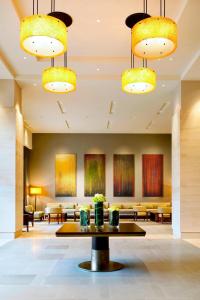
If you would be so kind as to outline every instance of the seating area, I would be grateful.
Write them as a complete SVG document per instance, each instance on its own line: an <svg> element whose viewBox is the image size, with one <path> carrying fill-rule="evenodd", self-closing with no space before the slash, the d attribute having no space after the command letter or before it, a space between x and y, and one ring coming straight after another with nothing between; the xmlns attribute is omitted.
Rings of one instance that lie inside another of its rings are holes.
<svg viewBox="0 0 200 300"><path fill-rule="evenodd" d="M157 220L162 220L162 223L168 217L169 220L171 220L172 208L170 202L159 202L155 203L147 202L149 203L141 202L131 202L133 203L121 202L114 203L104 202L104 218L108 219L109 208L113 206L119 209L120 218L128 218L136 220L144 217L145 221L151 218L151 214L158 215ZM26 212L34 215L34 220L43 220L44 217L48 218L50 224L50 219L54 217L59 221L60 219L61 223L63 220L72 219L75 221L79 218L80 214L79 210L82 204L75 203L61 202L63 203L56 202L47 203L44 212L40 211L34 212L33 208L34 207L30 205L25 207ZM91 217L94 217L94 203L84 203L84 206L86 206L90 209L90 213Z"/></svg>

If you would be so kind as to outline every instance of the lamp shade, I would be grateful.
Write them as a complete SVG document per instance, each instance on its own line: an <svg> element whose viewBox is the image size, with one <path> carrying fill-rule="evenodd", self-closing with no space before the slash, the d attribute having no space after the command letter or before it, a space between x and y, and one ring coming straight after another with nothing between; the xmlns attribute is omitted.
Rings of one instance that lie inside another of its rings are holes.
<svg viewBox="0 0 200 300"><path fill-rule="evenodd" d="M169 55L174 52L177 47L177 25L172 19L164 17L150 17L142 20L135 24L132 29L132 50L133 54L141 58L151 59L155 59L164 57Z"/></svg>
<svg viewBox="0 0 200 300"><path fill-rule="evenodd" d="M29 190L29 194L32 195L41 195L42 193L42 188L40 187L30 187Z"/></svg>
<svg viewBox="0 0 200 300"><path fill-rule="evenodd" d="M54 57L63 54L67 49L67 28L64 22L54 17L40 14L41 15L34 15L26 17L21 21L20 28L20 44L24 51L25 51L32 55L40 57Z"/></svg>
<svg viewBox="0 0 200 300"><path fill-rule="evenodd" d="M141 94L150 92L154 90L156 86L156 75L155 71L149 68L133 68L131 69L125 70L122 75L122 90L127 93L136 94Z"/></svg>
<svg viewBox="0 0 200 300"><path fill-rule="evenodd" d="M74 71L65 67L49 67L43 71L42 78L42 84L44 89L50 92L62 94L70 92L75 90L76 88L76 75Z"/></svg>

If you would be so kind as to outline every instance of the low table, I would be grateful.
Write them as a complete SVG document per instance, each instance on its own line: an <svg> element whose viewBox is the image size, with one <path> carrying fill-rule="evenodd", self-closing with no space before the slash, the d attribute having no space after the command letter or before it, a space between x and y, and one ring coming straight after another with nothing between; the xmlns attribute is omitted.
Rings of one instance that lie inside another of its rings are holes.
<svg viewBox="0 0 200 300"><path fill-rule="evenodd" d="M92 237L91 261L87 261L79 264L79 267L86 270L97 272L106 272L115 271L123 268L123 265L117 262L110 261L109 246L109 237L112 236L120 236L118 237L127 236L145 236L146 232L144 230L134 223L121 223L118 228L116 227L109 226L109 224L104 224L103 229L98 230L93 223L86 229L81 227L79 223L69 223L63 225L56 233L57 237Z"/></svg>

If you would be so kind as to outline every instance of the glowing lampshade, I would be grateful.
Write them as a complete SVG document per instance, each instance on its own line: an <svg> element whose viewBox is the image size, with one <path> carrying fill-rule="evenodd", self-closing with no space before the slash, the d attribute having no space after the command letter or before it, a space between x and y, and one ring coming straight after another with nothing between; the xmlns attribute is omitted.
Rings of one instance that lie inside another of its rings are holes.
<svg viewBox="0 0 200 300"><path fill-rule="evenodd" d="M30 54L35 56L42 57L54 57L63 54L67 49L67 28L64 22L54 17L46 15L31 15L33 16L26 17L21 21L20 30L20 44L23 49Z"/></svg>
<svg viewBox="0 0 200 300"><path fill-rule="evenodd" d="M174 52L177 47L177 26L175 22L169 18L163 17L150 17L142 20L135 24L132 29L132 52L137 56L142 58L151 59L155 59L164 57L169 55Z"/></svg>
<svg viewBox="0 0 200 300"><path fill-rule="evenodd" d="M67 93L75 90L76 88L76 74L71 70L65 67L49 67L43 71L42 78L42 84L45 90L49 91L50 92L63 94L61 93Z"/></svg>
<svg viewBox="0 0 200 300"><path fill-rule="evenodd" d="M149 68L133 68L131 69L125 70L122 75L122 90L125 92L135 94L141 94L150 92L154 90L156 86L156 72Z"/></svg>
<svg viewBox="0 0 200 300"><path fill-rule="evenodd" d="M42 188L40 187L30 187L29 192L30 195L41 195L42 193Z"/></svg>

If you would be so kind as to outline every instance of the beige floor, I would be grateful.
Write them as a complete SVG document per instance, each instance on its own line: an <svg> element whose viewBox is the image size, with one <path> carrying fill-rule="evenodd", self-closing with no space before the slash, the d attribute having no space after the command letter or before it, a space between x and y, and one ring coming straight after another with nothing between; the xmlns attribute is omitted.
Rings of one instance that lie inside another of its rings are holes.
<svg viewBox="0 0 200 300"><path fill-rule="evenodd" d="M30 228L30 233L24 232L20 238L0 246L0 300L99 300L171 300L200 300L200 250L191 243L200 244L197 239L189 242L173 239L170 225L140 222L137 223L146 230L147 234L145 238L110 238L110 249L111 259L123 263L125 268L119 271L110 273L95 273L84 271L77 267L80 262L90 259L91 238L55 238L55 232L61 225L43 223L35 223L34 228Z"/></svg>

